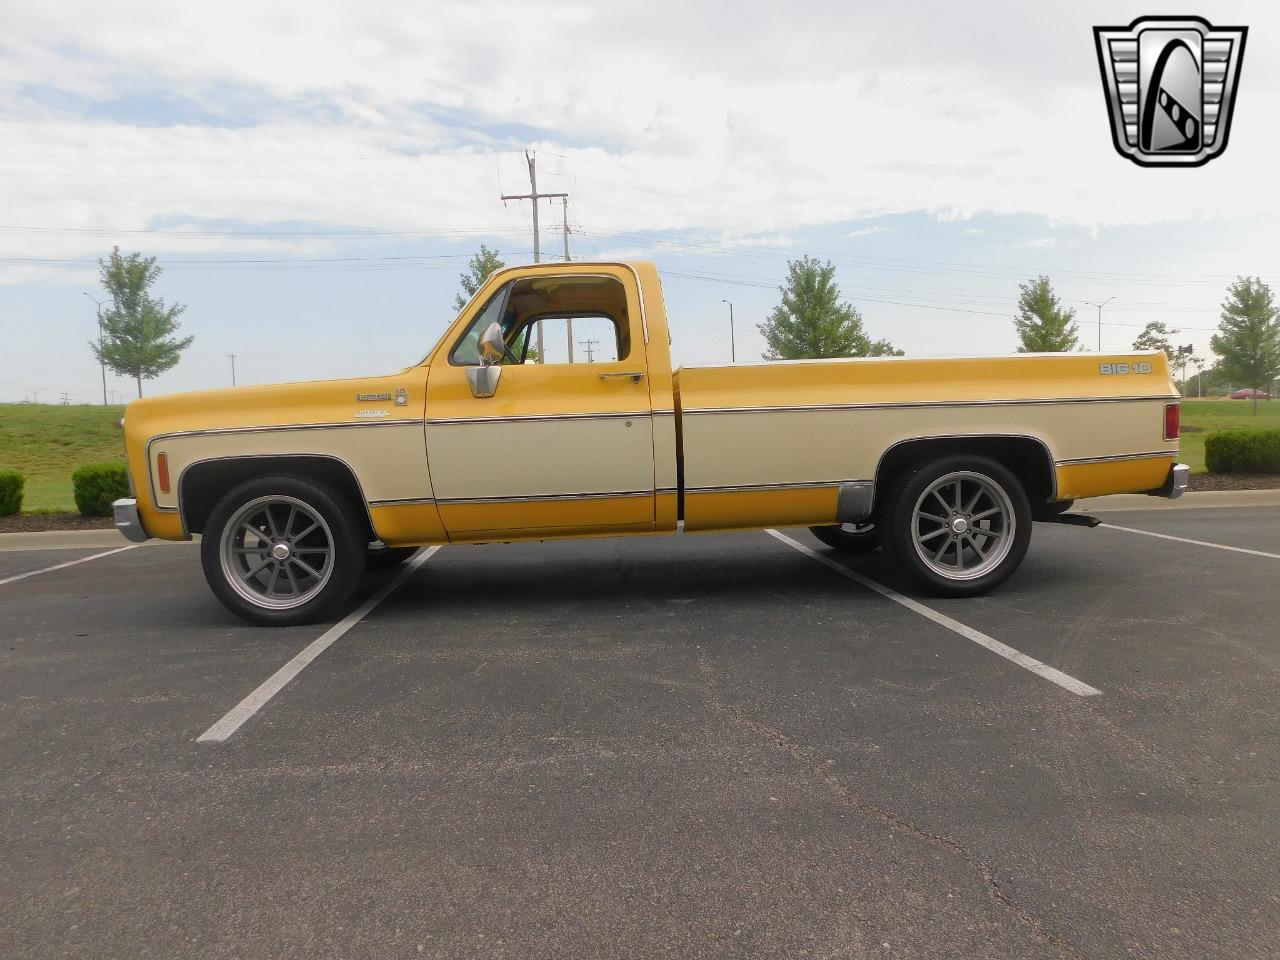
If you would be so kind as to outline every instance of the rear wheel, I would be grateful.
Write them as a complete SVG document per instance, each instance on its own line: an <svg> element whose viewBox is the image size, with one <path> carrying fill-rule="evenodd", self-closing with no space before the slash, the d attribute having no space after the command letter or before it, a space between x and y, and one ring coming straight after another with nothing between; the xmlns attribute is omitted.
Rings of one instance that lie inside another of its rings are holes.
<svg viewBox="0 0 1280 960"><path fill-rule="evenodd" d="M226 494L212 510L202 536L201 557L206 578L215 595L229 610L252 622L270 627L312 622L335 610L348 599L364 568L367 545L361 523L345 500L327 484L294 476L270 476L247 481Z"/></svg>
<svg viewBox="0 0 1280 960"><path fill-rule="evenodd" d="M890 512L886 541L907 571L931 592L943 596L975 596L989 591L1009 577L1024 558L1031 534L1031 512L1027 497L1018 479L1003 465L983 457L957 455L919 466L907 475Z"/></svg>
<svg viewBox="0 0 1280 960"><path fill-rule="evenodd" d="M861 524L847 523L839 525L810 527L811 533L824 544L841 552L854 553L863 553L873 551L881 545L880 531L874 523L865 523Z"/></svg>

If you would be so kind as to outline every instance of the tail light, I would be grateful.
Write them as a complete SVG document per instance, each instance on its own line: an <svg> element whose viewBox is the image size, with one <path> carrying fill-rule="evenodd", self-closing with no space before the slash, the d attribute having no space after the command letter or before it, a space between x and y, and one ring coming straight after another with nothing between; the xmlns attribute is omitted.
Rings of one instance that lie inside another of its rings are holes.
<svg viewBox="0 0 1280 960"><path fill-rule="evenodd" d="M157 475L159 488L162 493L166 494L170 493L170 479L168 459L166 453L162 452L157 455Z"/></svg>
<svg viewBox="0 0 1280 960"><path fill-rule="evenodd" d="M1180 404L1175 402L1166 404L1164 408L1164 440L1169 441L1178 440L1180 435Z"/></svg>

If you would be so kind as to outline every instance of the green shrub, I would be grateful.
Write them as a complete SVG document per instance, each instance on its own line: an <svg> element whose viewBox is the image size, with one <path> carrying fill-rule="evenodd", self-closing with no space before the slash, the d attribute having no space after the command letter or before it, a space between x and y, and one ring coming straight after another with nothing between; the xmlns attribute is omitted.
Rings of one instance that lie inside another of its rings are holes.
<svg viewBox="0 0 1280 960"><path fill-rule="evenodd" d="M1213 432L1207 436L1205 443L1206 465L1209 473L1249 473L1272 474L1280 473L1280 429L1247 430L1243 428Z"/></svg>
<svg viewBox="0 0 1280 960"><path fill-rule="evenodd" d="M14 515L20 511L25 483L25 479L21 473L11 470L0 470L0 516Z"/></svg>
<svg viewBox="0 0 1280 960"><path fill-rule="evenodd" d="M129 488L125 465L121 463L103 463L83 466L75 471L72 477L75 501L80 513L87 516L110 516L112 512L112 501L129 496Z"/></svg>

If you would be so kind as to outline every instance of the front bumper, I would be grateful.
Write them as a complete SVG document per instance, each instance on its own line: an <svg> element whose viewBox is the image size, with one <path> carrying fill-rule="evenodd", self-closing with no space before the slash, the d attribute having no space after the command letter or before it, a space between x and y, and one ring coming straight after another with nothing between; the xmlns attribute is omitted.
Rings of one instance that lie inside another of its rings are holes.
<svg viewBox="0 0 1280 960"><path fill-rule="evenodd" d="M113 502L114 527L127 539L133 542L143 542L150 538L141 524L137 509L137 502L135 498L122 498Z"/></svg>
<svg viewBox="0 0 1280 960"><path fill-rule="evenodd" d="M1150 495L1173 499L1180 498L1189 486L1190 466L1179 463L1172 466L1165 484L1156 490L1147 491Z"/></svg>

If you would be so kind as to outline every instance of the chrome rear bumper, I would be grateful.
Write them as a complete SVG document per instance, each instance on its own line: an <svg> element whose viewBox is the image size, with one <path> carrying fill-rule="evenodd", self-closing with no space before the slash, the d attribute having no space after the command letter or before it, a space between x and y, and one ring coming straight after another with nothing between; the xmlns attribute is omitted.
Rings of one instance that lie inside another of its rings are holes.
<svg viewBox="0 0 1280 960"><path fill-rule="evenodd" d="M1172 466L1165 484L1160 488L1149 491L1150 495L1173 499L1181 497L1186 491L1189 485L1190 466L1179 463Z"/></svg>
<svg viewBox="0 0 1280 960"><path fill-rule="evenodd" d="M137 510L137 501L133 498L122 498L113 502L114 527L127 539L134 542L142 542L150 538L142 526Z"/></svg>

